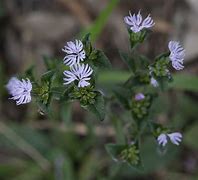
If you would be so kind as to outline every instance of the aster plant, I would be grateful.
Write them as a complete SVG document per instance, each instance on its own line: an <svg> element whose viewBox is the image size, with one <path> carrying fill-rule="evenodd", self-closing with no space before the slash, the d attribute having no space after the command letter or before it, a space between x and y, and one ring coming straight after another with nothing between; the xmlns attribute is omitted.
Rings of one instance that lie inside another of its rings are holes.
<svg viewBox="0 0 198 180"><path fill-rule="evenodd" d="M125 111L130 113L129 124L132 130L124 134L125 138L124 143L112 144L107 144L106 148L113 160L127 163L132 167L142 170L144 167L141 155L141 147L142 137L147 133L154 137L156 144L156 148L165 149L171 143L178 146L182 140L182 134L155 122L155 117L151 111L153 103L161 91L165 91L165 86L173 80L171 74L170 67L176 70L181 70L185 67L183 63L185 55L185 51L179 42L174 41L170 41L167 46L167 51L157 56L153 60L149 60L146 56L142 55L137 51L137 47L143 44L155 23L149 14L144 20L140 12L132 15L129 11L129 16L123 17L128 31L131 53L119 52L121 58L127 65L131 74L129 78L125 82L114 87L110 97L102 90L98 88L98 84L97 77L102 69L111 70L111 65L109 60L103 51L95 48L92 44L90 38L90 34L85 35L81 40L77 39L73 41L67 41L62 50L65 56L62 61L56 59L44 57L44 62L46 66L46 72L39 78L35 78L33 66L24 73L22 80L12 77L6 86L11 99L15 101L17 105L30 103L32 99L38 104L39 112L53 118L53 110L52 106L54 101L58 101L61 103L68 103L74 101L78 101L83 108L94 114L100 121L105 120L106 110L109 118L111 117L111 107L115 102L122 106Z"/></svg>

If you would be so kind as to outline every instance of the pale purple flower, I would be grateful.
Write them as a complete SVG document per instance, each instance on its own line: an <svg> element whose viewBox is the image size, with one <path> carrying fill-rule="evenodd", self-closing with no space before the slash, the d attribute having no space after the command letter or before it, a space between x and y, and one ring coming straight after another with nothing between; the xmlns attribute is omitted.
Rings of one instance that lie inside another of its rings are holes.
<svg viewBox="0 0 198 180"><path fill-rule="evenodd" d="M11 99L15 100L17 105L29 103L31 100L31 94L30 94L32 89L32 85L29 79L27 77L27 80L22 79L22 81L18 80L16 77L12 77L9 81L7 85L6 86L7 89L9 93L12 97Z"/></svg>
<svg viewBox="0 0 198 180"><path fill-rule="evenodd" d="M154 87L158 87L159 85L159 84L155 78L151 77L150 82L150 84Z"/></svg>
<svg viewBox="0 0 198 180"><path fill-rule="evenodd" d="M160 134L157 139L159 145L162 145L164 147L167 143L168 142L167 139L167 135L165 134Z"/></svg>
<svg viewBox="0 0 198 180"><path fill-rule="evenodd" d="M172 63L173 68L177 69L175 70L180 70L184 68L183 63L183 62L185 55L185 51L183 47L181 46L179 42L174 41L170 41L168 45L169 51L170 49L170 53L169 57Z"/></svg>
<svg viewBox="0 0 198 180"><path fill-rule="evenodd" d="M145 97L143 93L137 93L135 96L135 100L138 101L140 101L144 99Z"/></svg>
<svg viewBox="0 0 198 180"><path fill-rule="evenodd" d="M178 132L174 132L176 133L172 133L168 134L169 137L172 143L176 145L179 145L180 141L181 143L182 138L182 134Z"/></svg>
<svg viewBox="0 0 198 180"><path fill-rule="evenodd" d="M75 40L75 42L69 41L66 46L65 45L63 49L61 50L65 52L66 52L66 56L64 58L64 64L69 65L67 66L72 66L77 63L80 63L80 61L84 61L85 57L85 51L83 49L83 43L79 40Z"/></svg>
<svg viewBox="0 0 198 180"><path fill-rule="evenodd" d="M64 71L65 78L64 79L65 82L63 83L66 85L71 83L76 80L78 81L78 87L85 87L90 85L90 83L88 81L91 79L90 76L91 75L93 71L91 67L90 68L88 64L84 65L86 64L76 64L70 67L70 71L66 70L67 71Z"/></svg>
<svg viewBox="0 0 198 180"><path fill-rule="evenodd" d="M168 140L167 138L169 137L171 142L176 145L179 145L180 141L181 143L182 138L182 134L178 132L173 132L175 133L167 133L169 134L164 133L160 134L157 139L159 145L162 145L163 147L167 144Z"/></svg>
<svg viewBox="0 0 198 180"><path fill-rule="evenodd" d="M135 33L139 32L143 29L146 28L150 28L155 25L154 21L153 20L150 16L150 14L143 20L141 13L140 15L140 10L137 15L135 14L132 15L130 11L129 12L129 16L125 16L124 19L125 23L130 26L130 29Z"/></svg>

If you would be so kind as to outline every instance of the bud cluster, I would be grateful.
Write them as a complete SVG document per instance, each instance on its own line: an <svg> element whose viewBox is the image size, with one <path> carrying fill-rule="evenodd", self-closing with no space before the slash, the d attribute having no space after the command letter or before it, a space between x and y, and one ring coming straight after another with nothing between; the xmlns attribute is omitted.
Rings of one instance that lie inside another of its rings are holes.
<svg viewBox="0 0 198 180"><path fill-rule="evenodd" d="M94 87L92 86L87 86L89 87L82 88L74 87L74 89L72 93L71 92L70 97L73 99L77 99L79 100L81 105L84 106L91 104L94 104L95 102L96 93L92 90L94 90Z"/></svg>
<svg viewBox="0 0 198 180"><path fill-rule="evenodd" d="M136 94L135 98L132 98L131 105L131 111L134 118L134 119L138 119L138 120L142 119L146 116L147 116L149 112L149 108L151 105L151 100L152 100L150 95L145 95L141 94L144 96L142 98L138 98Z"/></svg>
<svg viewBox="0 0 198 180"><path fill-rule="evenodd" d="M140 161L139 152L138 148L134 145L130 145L130 146L122 150L120 154L120 159L123 161L125 161L132 165L138 165L138 164Z"/></svg>

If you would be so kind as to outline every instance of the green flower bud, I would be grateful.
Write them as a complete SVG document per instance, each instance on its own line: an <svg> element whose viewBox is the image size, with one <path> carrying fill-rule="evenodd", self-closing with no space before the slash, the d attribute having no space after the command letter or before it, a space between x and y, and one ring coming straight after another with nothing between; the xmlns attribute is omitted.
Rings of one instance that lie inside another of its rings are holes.
<svg viewBox="0 0 198 180"><path fill-rule="evenodd" d="M140 161L139 152L138 148L134 145L131 145L125 149L121 151L120 156L121 160L125 161L133 165L138 165L138 164Z"/></svg>
<svg viewBox="0 0 198 180"><path fill-rule="evenodd" d="M94 104L95 102L96 93L94 91L94 87L90 86L85 87L81 88L83 87L80 88L76 87L75 86L73 91L70 95L70 97L73 99L78 99L83 107L84 106L85 106L89 104Z"/></svg>
<svg viewBox="0 0 198 180"><path fill-rule="evenodd" d="M140 31L136 33L132 32L134 31L129 30L130 40L131 48L134 48L138 43L142 43L145 39L147 34L147 31L145 30Z"/></svg>
<svg viewBox="0 0 198 180"><path fill-rule="evenodd" d="M150 65L150 73L155 77L168 77L169 79L170 73L168 69L169 60L165 57L161 57L160 59L155 62L151 67Z"/></svg>
<svg viewBox="0 0 198 180"><path fill-rule="evenodd" d="M148 73L143 72L139 72L135 77L135 82L137 82L144 85L147 84L151 83L150 82L150 78Z"/></svg>
<svg viewBox="0 0 198 180"><path fill-rule="evenodd" d="M43 85L37 85L37 86L33 88L33 92L34 94L38 99L40 101L44 104L47 104L48 103L49 95L49 82L46 82L46 81L41 84Z"/></svg>
<svg viewBox="0 0 198 180"><path fill-rule="evenodd" d="M132 114L135 119L142 119L147 116L149 112L149 107L150 109L152 99L150 95L145 95L145 97L140 100L133 98L131 104L131 108Z"/></svg>

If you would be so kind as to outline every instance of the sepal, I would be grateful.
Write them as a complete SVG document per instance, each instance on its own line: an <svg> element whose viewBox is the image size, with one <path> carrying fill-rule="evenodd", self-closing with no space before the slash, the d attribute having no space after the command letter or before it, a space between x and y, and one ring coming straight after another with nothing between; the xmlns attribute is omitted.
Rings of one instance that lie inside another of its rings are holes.
<svg viewBox="0 0 198 180"><path fill-rule="evenodd" d="M143 166L141 158L140 151L138 144L139 143L133 143L131 144L125 144L121 145L117 144L108 144L105 146L107 151L113 160L117 162L121 162L126 163L130 166L136 169L137 170L142 171L144 169Z"/></svg>

